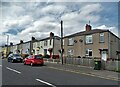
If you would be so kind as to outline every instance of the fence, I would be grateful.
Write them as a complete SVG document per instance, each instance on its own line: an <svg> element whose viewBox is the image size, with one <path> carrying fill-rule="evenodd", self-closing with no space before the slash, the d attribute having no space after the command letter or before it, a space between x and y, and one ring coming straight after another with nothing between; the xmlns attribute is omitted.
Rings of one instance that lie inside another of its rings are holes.
<svg viewBox="0 0 120 87"><path fill-rule="evenodd" d="M92 57L92 59L78 58L64 58L63 62L65 63L63 64L70 64L79 65L91 67L94 67L94 59ZM59 59L45 59L47 58L43 59L47 62L51 62L56 63L54 62L59 63L62 61Z"/></svg>
<svg viewBox="0 0 120 87"><path fill-rule="evenodd" d="M63 62L65 63L63 64L68 64L79 65L83 66L94 67L95 66L94 59L95 58L64 58ZM115 71L120 71L120 61L115 61L109 60L111 61L104 62L105 63L105 67L104 65L103 67L103 62L102 63L102 69L104 67L105 68L103 69ZM45 59L47 58L43 59L48 62L57 63L61 63L61 60L59 59Z"/></svg>
<svg viewBox="0 0 120 87"><path fill-rule="evenodd" d="M67 64L81 65L83 66L94 67L94 58L64 58L64 63Z"/></svg>
<svg viewBox="0 0 120 87"><path fill-rule="evenodd" d="M120 72L120 61L115 61L109 60L111 61L107 61L105 65L105 69L107 70L118 71Z"/></svg>

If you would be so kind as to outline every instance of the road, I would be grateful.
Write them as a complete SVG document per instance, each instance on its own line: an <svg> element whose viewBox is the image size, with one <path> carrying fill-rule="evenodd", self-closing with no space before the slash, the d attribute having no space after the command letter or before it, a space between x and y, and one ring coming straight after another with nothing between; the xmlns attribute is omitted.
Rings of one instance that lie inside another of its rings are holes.
<svg viewBox="0 0 120 87"><path fill-rule="evenodd" d="M56 87L62 85L60 86L65 85L70 85L68 86L73 85L75 86L80 85L78 86L82 85L118 85L118 82L113 80L109 80L96 77L94 77L86 75L78 74L70 72L63 71L55 69L50 68L49 65L45 64L44 66L34 66L32 67L28 65L23 65L23 63L12 63L6 62L8 61L4 59L3 61L2 59L2 65L0 67L2 67L2 83L3 87L4 87L4 85L36 85L41 86ZM113 87L114 87L114 86L110 86ZM20 86L22 87L24 86ZM116 87L118 86L115 86Z"/></svg>

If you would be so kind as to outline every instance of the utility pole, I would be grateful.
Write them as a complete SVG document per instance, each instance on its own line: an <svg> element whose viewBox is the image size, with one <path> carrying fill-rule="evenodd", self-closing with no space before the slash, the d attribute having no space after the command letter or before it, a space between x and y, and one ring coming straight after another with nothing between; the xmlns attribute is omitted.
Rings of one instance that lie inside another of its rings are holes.
<svg viewBox="0 0 120 87"><path fill-rule="evenodd" d="M63 66L63 21L61 19L61 54L62 64Z"/></svg>

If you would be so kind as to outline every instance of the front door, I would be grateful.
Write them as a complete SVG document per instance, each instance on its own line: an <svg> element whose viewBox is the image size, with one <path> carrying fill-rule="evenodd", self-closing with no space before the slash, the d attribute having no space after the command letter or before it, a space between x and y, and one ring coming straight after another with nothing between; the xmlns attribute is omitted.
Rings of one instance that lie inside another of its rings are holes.
<svg viewBox="0 0 120 87"><path fill-rule="evenodd" d="M107 61L107 52L106 51L102 51L101 54L102 60Z"/></svg>
<svg viewBox="0 0 120 87"><path fill-rule="evenodd" d="M47 49L44 49L44 55L48 54L47 53Z"/></svg>

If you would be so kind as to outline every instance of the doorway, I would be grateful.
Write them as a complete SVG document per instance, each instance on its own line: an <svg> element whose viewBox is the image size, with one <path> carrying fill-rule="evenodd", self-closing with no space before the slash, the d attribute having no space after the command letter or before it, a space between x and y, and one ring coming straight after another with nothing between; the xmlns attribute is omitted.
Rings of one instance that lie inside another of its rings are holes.
<svg viewBox="0 0 120 87"><path fill-rule="evenodd" d="M101 51L101 56L102 60L107 61L107 52L105 51Z"/></svg>

